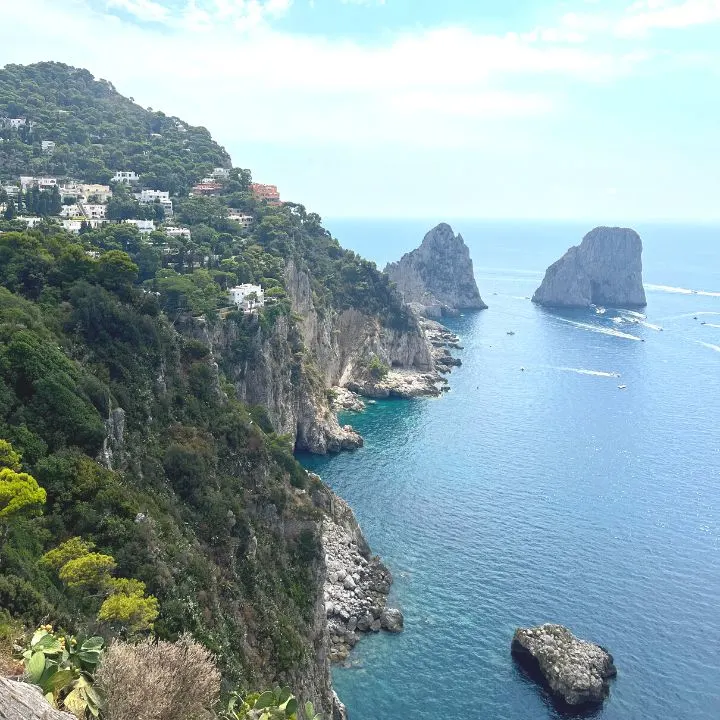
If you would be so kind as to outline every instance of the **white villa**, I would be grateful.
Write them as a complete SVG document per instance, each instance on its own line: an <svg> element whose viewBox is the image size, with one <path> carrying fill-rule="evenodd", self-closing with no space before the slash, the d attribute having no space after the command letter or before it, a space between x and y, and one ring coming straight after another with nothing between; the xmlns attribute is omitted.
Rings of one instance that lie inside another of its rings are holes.
<svg viewBox="0 0 720 720"><path fill-rule="evenodd" d="M125 223L135 225L139 231L139 232L144 234L152 232L155 228L153 220L131 219L124 220Z"/></svg>
<svg viewBox="0 0 720 720"><path fill-rule="evenodd" d="M263 307L265 303L264 292L260 285L248 284L243 284L230 288L228 292L230 303L235 305L240 309L250 311L256 308ZM254 295L254 299L248 297Z"/></svg>
<svg viewBox="0 0 720 720"><path fill-rule="evenodd" d="M54 152L56 145L55 141L46 140L42 140L41 143L41 148L43 152L50 154Z"/></svg>
<svg viewBox="0 0 720 720"><path fill-rule="evenodd" d="M191 238L191 232L189 228L185 228L176 226L167 226L163 228L164 234L170 237L186 237L189 241Z"/></svg>
<svg viewBox="0 0 720 720"><path fill-rule="evenodd" d="M26 118L0 118L0 124L7 127L14 129L18 129L23 126L25 126L27 122Z"/></svg>
<svg viewBox="0 0 720 720"><path fill-rule="evenodd" d="M139 181L139 177L137 173L133 171L116 171L111 181L114 182L129 184L135 183Z"/></svg>
<svg viewBox="0 0 720 720"><path fill-rule="evenodd" d="M81 208L84 213L88 218L97 219L105 219L106 217L107 206L103 204L88 204L82 203Z"/></svg>
<svg viewBox="0 0 720 720"><path fill-rule="evenodd" d="M141 203L146 204L152 204L156 202L162 205L165 211L165 215L169 217L173 215L173 203L169 196L169 192L149 189L143 189L141 192L135 195L136 199Z"/></svg>
<svg viewBox="0 0 720 720"><path fill-rule="evenodd" d="M20 182L22 190L25 190L29 187L36 185L42 190L49 190L58 185L57 179L53 177L20 176Z"/></svg>
<svg viewBox="0 0 720 720"><path fill-rule="evenodd" d="M112 194L110 187L108 185L94 184L80 184L78 187L79 192L85 199L89 199L91 197L96 196L99 202L106 203L111 198Z"/></svg>
<svg viewBox="0 0 720 720"><path fill-rule="evenodd" d="M252 215L243 214L238 211L229 210L227 218L240 224L243 228L247 228L251 227L254 219Z"/></svg>

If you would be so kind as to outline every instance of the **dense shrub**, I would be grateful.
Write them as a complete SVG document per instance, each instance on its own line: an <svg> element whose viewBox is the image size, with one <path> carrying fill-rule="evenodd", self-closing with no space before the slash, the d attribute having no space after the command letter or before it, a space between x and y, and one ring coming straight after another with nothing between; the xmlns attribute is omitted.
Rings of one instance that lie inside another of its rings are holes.
<svg viewBox="0 0 720 720"><path fill-rule="evenodd" d="M106 650L97 675L97 681L106 699L106 720L136 720L150 717L154 720L200 720L213 718L213 709L219 697L220 685L220 674L209 651L186 634L176 642L146 640L135 645L116 641Z"/></svg>

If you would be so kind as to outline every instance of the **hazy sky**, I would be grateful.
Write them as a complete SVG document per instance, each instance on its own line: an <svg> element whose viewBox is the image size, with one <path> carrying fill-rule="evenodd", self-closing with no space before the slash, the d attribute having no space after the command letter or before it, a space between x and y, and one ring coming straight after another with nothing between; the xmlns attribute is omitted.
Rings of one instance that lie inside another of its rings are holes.
<svg viewBox="0 0 720 720"><path fill-rule="evenodd" d="M720 0L171 0L24 0L4 3L0 17L0 63L57 60L88 69L140 103L207 127L231 154L235 165L251 168L257 181L278 184L284 199L296 200L325 216L576 218L606 223L646 219L720 220Z"/></svg>

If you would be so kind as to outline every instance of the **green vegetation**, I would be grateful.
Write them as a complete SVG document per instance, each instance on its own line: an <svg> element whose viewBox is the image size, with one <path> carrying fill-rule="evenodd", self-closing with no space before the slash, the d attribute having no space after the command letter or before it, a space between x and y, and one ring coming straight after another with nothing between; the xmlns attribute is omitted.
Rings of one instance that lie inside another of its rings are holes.
<svg viewBox="0 0 720 720"><path fill-rule="evenodd" d="M252 718L259 720L298 720L299 702L288 688L278 688L260 693L252 693L243 697L237 693L232 694L226 708L221 714L222 720L248 720ZM316 713L312 703L307 702L304 707L304 717L308 720L322 720L322 716Z"/></svg>
<svg viewBox="0 0 720 720"><path fill-rule="evenodd" d="M94 686L94 676L102 657L104 642L102 637L92 637L80 642L73 636L55 632L51 625L44 625L37 629L25 647L20 649L20 654L24 662L26 681L38 686L47 700L55 707L69 711L79 718L91 717L98 718L104 705L102 696Z"/></svg>
<svg viewBox="0 0 720 720"><path fill-rule="evenodd" d="M109 81L95 80L87 70L76 69L60 63L44 62L29 66L9 65L0 70L0 116L25 117L34 124L14 130L0 130L0 175L7 178L21 175L67 175L95 183L107 183L116 170L132 170L143 175L143 180L148 186L177 193L186 193L190 186L214 167L229 166L229 155L215 143L206 129L190 126L162 113L143 108L118 93ZM41 152L41 140L53 140L57 145L51 154Z"/></svg>
<svg viewBox="0 0 720 720"><path fill-rule="evenodd" d="M188 189L215 167L230 167L230 159L205 130L139 106L87 72L56 63L0 68L0 116L28 118L25 127L0 129L0 181L41 174L107 184L116 169L138 172L143 186L171 192L174 203L174 223L188 227L191 235L169 236L162 226L144 236L132 225L115 222L71 236L52 220L63 200L56 191L26 190L15 202L6 198L0 235L0 605L7 613L7 628L53 620L63 633L45 632L30 649L33 677L65 707L79 709L69 697L84 696L86 714L100 707L86 682L87 666L73 664L73 648L57 649L65 632L106 639L148 636L147 646L124 644L106 684L128 697L129 680L120 682L123 658L135 657L134 686L145 675L140 658L154 657L149 647L172 647L190 634L216 655L226 688L253 688L294 683L315 661L311 639L319 584L319 524L326 490L299 466L292 455L292 438L275 435L266 409L240 403L231 380L279 325L287 335L287 362L293 384L305 379L321 393L323 380L304 346L285 284L290 266L309 274L311 298L320 315L352 309L379 317L390 328L408 328L415 322L377 266L344 249L301 204L268 205L250 196L250 171L233 169L216 197L188 197ZM236 698L225 714L233 720L259 709L268 718L303 715L288 691ZM160 204L140 206L124 186L116 186L107 210L110 220L144 218L163 221ZM266 305L253 315L228 308L227 289L240 282L262 285ZM218 362L199 328L212 332L225 322L234 341ZM249 230L229 219L230 207L254 216ZM43 216L32 231L16 218L19 212ZM379 362L368 369L380 377L388 370ZM177 704L167 703L167 717L178 718ZM55 141L54 152L42 152L42 140ZM209 697L213 672L200 696Z"/></svg>
<svg viewBox="0 0 720 720"><path fill-rule="evenodd" d="M377 380L382 380L387 377L390 370L390 367L374 354L367 365L367 370L371 377Z"/></svg>

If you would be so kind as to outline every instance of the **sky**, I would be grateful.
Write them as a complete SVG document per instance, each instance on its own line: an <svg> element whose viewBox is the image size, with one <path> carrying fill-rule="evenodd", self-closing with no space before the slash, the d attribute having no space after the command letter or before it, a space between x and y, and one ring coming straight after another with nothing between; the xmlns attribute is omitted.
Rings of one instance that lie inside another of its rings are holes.
<svg viewBox="0 0 720 720"><path fill-rule="evenodd" d="M327 217L427 217L591 220L602 225L641 220L720 221L720 0L62 0L25 0L3 4L0 26L0 64L54 60L86 68L141 104L205 127L230 152L235 166L251 168L255 181L279 185L281 195Z"/></svg>

